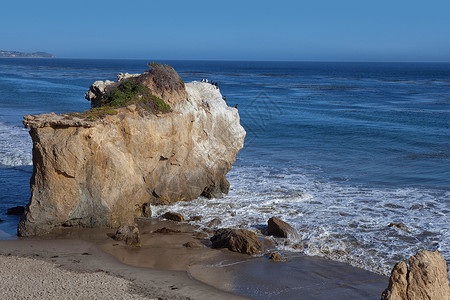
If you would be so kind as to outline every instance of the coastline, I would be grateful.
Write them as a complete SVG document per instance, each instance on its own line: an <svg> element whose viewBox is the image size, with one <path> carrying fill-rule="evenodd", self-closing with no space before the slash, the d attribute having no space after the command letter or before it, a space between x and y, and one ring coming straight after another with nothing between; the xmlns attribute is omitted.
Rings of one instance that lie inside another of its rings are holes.
<svg viewBox="0 0 450 300"><path fill-rule="evenodd" d="M367 299L377 299L388 283L388 278L341 263L327 260L322 258L283 254L287 262L274 262L263 256L253 257L232 252L225 249L218 250L208 247L208 240L204 238L196 239L196 227L189 224L151 219L150 221L138 221L141 234L142 248L133 248L109 238L108 234L113 234L116 230L110 229L63 228L38 239L32 238L20 238L16 240L0 240L0 260L6 259L8 255L49 262L71 272L85 273L100 272L121 278L129 282L129 292L152 298L189 299L244 299L245 296L260 299L286 299L301 295L306 298L325 299L332 297L336 299L362 298ZM164 227L181 231L173 234L159 234L152 231ZM206 247L188 248L182 244L194 240L200 241ZM42 274L29 274L29 276L42 276Z"/></svg>

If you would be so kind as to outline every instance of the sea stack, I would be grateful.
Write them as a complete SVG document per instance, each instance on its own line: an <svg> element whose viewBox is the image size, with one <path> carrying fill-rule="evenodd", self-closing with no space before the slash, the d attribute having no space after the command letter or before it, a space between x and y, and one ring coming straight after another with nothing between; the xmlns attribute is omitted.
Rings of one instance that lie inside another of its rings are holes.
<svg viewBox="0 0 450 300"><path fill-rule="evenodd" d="M92 110L83 113L28 115L24 117L24 126L29 128L33 144L33 174L31 180L31 198L18 227L18 235L23 236L43 235L55 227L66 226L95 227L116 227L134 224L135 217L150 216L150 205L169 204L178 201L189 201L202 195L209 198L218 197L228 192L229 184L225 176L232 166L239 150L243 147L245 131L241 125L238 112L235 108L228 107L218 89L211 85L199 82L185 83L171 67L153 63L149 65L150 70L142 74L121 74L118 81L95 82L85 96L91 102Z"/></svg>

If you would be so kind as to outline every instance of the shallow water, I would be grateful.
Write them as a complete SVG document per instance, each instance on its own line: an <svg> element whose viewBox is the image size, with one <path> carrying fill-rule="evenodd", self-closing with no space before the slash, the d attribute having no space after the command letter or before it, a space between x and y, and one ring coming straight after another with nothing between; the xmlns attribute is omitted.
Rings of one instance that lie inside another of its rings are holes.
<svg viewBox="0 0 450 300"><path fill-rule="evenodd" d="M329 257L384 274L388 273L394 263L422 249L439 250L450 260L450 91L450 64L318 63L204 62L170 61L186 82L206 78L218 81L222 93L230 106L238 105L242 123L247 132L245 144L228 176L231 186L230 194L222 199L208 200L201 198L189 203L178 203L171 207L152 207L156 216L167 210L177 210L188 216L203 214L205 226L215 216L222 218L223 226L246 227L258 231L273 214L290 223L300 232L302 238L301 253ZM145 72L147 61L122 60L2 59L0 63L0 218L6 221L0 224L0 229L13 235L19 218L5 215L6 208L27 203L29 196L29 179L31 175L31 140L21 124L22 116L29 113L83 111L90 107L83 94L94 80L113 80L118 72ZM386 227L390 222L401 222L406 225L404 229ZM279 248L288 249L300 241L291 241Z"/></svg>

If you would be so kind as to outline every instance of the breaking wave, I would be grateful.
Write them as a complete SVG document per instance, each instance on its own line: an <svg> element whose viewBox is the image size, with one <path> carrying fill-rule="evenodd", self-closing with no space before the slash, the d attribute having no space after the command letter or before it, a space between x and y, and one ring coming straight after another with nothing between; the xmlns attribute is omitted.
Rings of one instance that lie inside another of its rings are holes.
<svg viewBox="0 0 450 300"><path fill-rule="evenodd" d="M31 139L28 134L28 130L17 126L10 126L0 122L0 165L12 167L19 166L28 165L32 165L32 143Z"/></svg>
<svg viewBox="0 0 450 300"><path fill-rule="evenodd" d="M450 191L434 190L418 188L389 188L353 186L340 182L317 179L314 174L302 174L301 170L243 166L235 165L228 175L232 188L229 194L221 199L207 199L201 197L191 202L181 202L168 206L155 206L151 209L156 217L170 210L182 213L187 217L202 215L201 227L206 227L209 222L218 217L222 222L220 227L236 227L249 229L258 232L264 227L270 217L277 216L291 224L300 234L301 240L282 241L273 239L279 249L300 252L312 256L320 256L343 262L381 274L388 275L396 262L403 260L421 250L439 250L448 260L450 256L450 225L448 221L450 197ZM387 226L392 222L403 223L401 228Z"/></svg>

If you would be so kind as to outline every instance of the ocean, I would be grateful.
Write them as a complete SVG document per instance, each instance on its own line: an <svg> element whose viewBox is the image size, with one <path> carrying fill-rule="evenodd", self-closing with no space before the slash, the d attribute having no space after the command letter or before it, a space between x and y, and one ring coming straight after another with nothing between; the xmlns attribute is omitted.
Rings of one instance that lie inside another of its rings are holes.
<svg viewBox="0 0 450 300"><path fill-rule="evenodd" d="M266 62L196 61L159 61L174 66L185 82L207 78L218 82L221 91L230 106L238 105L242 124L247 132L245 144L227 177L231 184L230 193L221 199L197 199L193 201L151 208L155 217L169 210L180 212L186 216L203 215L203 226L216 217L221 219L223 227L230 226L261 230L271 216L277 216L294 226L302 239L278 245L280 251L293 251L330 258L382 274L389 274L393 264L423 249L439 251L450 261L450 64L414 63ZM148 60L7 59L0 59L0 220L0 238L14 238L19 217L6 215L7 208L18 205L26 205L30 197L29 182L32 172L31 139L21 123L24 114L79 112L89 109L90 103L84 99L84 93L95 80L114 80L118 72L140 73L147 70ZM405 223L403 228L387 227L392 222Z"/></svg>

